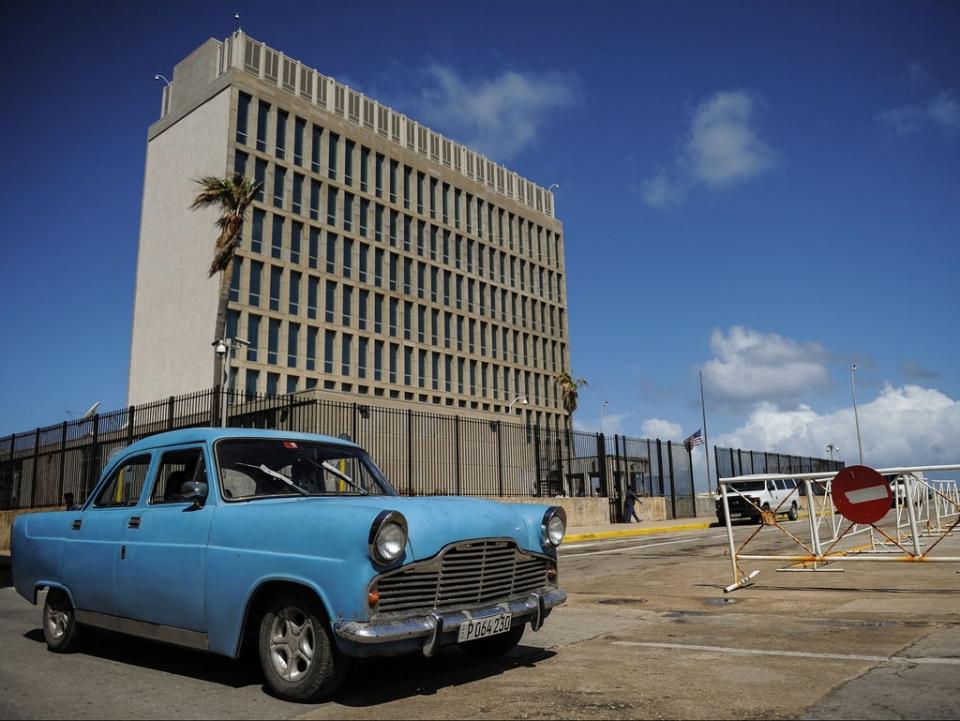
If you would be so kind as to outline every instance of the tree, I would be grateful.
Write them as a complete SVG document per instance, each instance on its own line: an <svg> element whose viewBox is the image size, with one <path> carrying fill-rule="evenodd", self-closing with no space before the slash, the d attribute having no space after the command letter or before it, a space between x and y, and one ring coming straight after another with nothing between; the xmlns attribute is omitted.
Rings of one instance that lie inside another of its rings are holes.
<svg viewBox="0 0 960 721"><path fill-rule="evenodd" d="M214 339L224 338L230 287L230 278L228 272L231 268L240 239L246 213L262 184L236 173L227 177L207 176L194 181L202 187L190 206L191 211L218 205L220 213L215 224L220 231L214 246L214 256L208 271L210 279L220 272L220 288ZM215 361L214 385L221 383L222 357L218 354Z"/></svg>
<svg viewBox="0 0 960 721"><path fill-rule="evenodd" d="M557 380L560 387L562 402L568 417L568 423L572 421L572 416L578 405L580 387L585 387L589 385L585 378L574 378L569 372L565 372L558 375Z"/></svg>

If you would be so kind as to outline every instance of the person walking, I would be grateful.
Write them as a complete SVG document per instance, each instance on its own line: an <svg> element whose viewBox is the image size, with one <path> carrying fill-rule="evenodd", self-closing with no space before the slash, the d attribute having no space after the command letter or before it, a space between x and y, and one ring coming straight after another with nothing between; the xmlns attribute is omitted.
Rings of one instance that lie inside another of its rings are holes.
<svg viewBox="0 0 960 721"><path fill-rule="evenodd" d="M637 495L632 487L628 487L626 494L624 518L626 523L631 523L634 518L641 523L641 519L636 511L635 506L637 499Z"/></svg>

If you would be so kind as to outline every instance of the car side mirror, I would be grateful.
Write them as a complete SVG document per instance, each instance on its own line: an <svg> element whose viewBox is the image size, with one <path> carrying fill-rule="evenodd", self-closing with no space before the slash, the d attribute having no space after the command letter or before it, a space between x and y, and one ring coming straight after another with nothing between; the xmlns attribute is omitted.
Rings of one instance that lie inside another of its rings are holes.
<svg viewBox="0 0 960 721"><path fill-rule="evenodd" d="M201 482L191 481L184 483L181 487L181 498L185 501L192 501L197 508L201 507L206 501L208 494L208 484Z"/></svg>

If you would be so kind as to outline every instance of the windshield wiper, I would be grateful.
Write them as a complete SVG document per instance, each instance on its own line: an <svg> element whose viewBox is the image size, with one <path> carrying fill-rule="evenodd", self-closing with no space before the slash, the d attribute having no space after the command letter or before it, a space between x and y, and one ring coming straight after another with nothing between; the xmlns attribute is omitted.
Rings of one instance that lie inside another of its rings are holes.
<svg viewBox="0 0 960 721"><path fill-rule="evenodd" d="M309 492L299 486L286 476L268 467L264 464L256 465L248 463L237 462L235 465L248 467L256 469L271 477L281 481L295 490L302 495L309 496Z"/></svg>
<svg viewBox="0 0 960 721"><path fill-rule="evenodd" d="M370 495L362 487L353 482L351 478L341 471L326 461L319 463L305 456L300 456L301 459L311 464L317 468L321 468L330 472L336 477L343 481L355 489L362 495Z"/></svg>

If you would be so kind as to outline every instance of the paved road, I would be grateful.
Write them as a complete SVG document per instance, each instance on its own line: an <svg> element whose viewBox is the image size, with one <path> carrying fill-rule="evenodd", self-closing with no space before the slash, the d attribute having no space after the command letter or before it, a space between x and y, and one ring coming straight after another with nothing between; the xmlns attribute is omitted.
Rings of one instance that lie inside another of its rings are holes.
<svg viewBox="0 0 960 721"><path fill-rule="evenodd" d="M704 532L564 546L561 568L563 586L570 592L570 603L556 611L540 634L526 633L521 646L502 662L477 664L451 648L432 659L414 658L363 663L331 703L303 707L275 700L263 692L256 658L229 660L106 633L90 632L83 652L65 657L46 652L39 626L40 611L25 602L0 577L0 717L144 718L251 717L278 718L671 718L960 718L960 577L946 565L850 564L845 573L777 573L766 563L756 585L726 597L720 589L729 582L723 532L713 529ZM784 550L779 535L766 528L757 550ZM745 526L736 531L740 539L755 530Z"/></svg>

